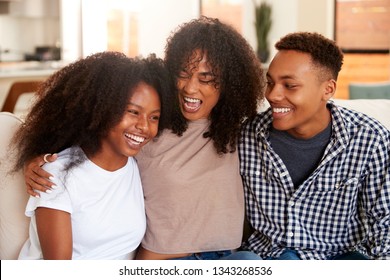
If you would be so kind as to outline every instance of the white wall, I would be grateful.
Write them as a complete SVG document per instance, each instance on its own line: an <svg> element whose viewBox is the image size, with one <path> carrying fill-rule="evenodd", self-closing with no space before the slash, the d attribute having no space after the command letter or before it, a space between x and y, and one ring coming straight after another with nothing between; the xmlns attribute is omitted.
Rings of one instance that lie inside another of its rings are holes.
<svg viewBox="0 0 390 280"><path fill-rule="evenodd" d="M105 33L106 23L104 0L60 0L60 16L61 20L60 27L54 25L50 22L34 23L34 31L24 35L26 39L23 45L28 47L31 51L37 39L43 36L39 29L48 29L59 28L64 60L71 61L97 51L106 50L107 40ZM144 55L153 52L159 56L163 55L166 40L170 33L180 24L199 16L199 0L131 0L139 2L140 15L139 20L139 36L138 40L140 53ZM296 31L316 31L328 37L333 39L334 4L334 0L267 0L273 8L273 24L270 32L271 58L274 54L273 45L278 39L288 33ZM6 18L0 16L0 47L14 48L18 38L25 28L32 24L33 19ZM242 29L243 35L254 48L256 48L255 32L253 23L254 21L253 0L241 0L243 4L243 16ZM53 44L56 39L46 35L45 43ZM260 2L265 0L256 0Z"/></svg>
<svg viewBox="0 0 390 280"><path fill-rule="evenodd" d="M268 0L273 9L273 24L270 33L271 54L270 57L272 58L276 52L273 46L280 38L289 33L299 31L317 32L331 39L334 39L334 0ZM248 36L254 47L256 43L255 40L254 29ZM252 2L252 0L244 0L248 2Z"/></svg>
<svg viewBox="0 0 390 280"><path fill-rule="evenodd" d="M82 57L82 41L81 20L81 0L60 0L60 16L61 20L60 27L61 41L62 55L62 59L67 62L70 62Z"/></svg>
<svg viewBox="0 0 390 280"><path fill-rule="evenodd" d="M142 55L146 55L149 53L155 53L162 58L166 41L166 40L172 31L180 24L188 21L199 16L199 0L166 0L162 1L150 0L143 0L142 2L139 20L139 49Z"/></svg>
<svg viewBox="0 0 390 280"><path fill-rule="evenodd" d="M84 57L93 53L106 50L107 44L107 20L106 5L105 1L87 0L81 0L81 8L82 14L81 19L82 27L81 31L82 37L82 54ZM61 0L64 2L67 0Z"/></svg>

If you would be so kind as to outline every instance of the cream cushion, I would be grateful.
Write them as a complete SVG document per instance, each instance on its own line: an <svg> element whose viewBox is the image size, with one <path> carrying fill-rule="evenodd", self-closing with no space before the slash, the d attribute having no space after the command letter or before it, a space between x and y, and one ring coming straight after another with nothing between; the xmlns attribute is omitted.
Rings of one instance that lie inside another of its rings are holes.
<svg viewBox="0 0 390 280"><path fill-rule="evenodd" d="M25 207L28 199L28 195L25 187L23 174L21 170L15 173L9 173L13 160L13 155L8 148L12 137L15 131L22 123L21 119L12 113L4 112L0 112L0 259L3 260L17 259L20 250L24 242L28 236L29 219L24 214Z"/></svg>
<svg viewBox="0 0 390 280"><path fill-rule="evenodd" d="M390 99L356 99L350 100L338 99L334 99L335 103L341 106L361 112L365 114L378 120L390 130Z"/></svg>

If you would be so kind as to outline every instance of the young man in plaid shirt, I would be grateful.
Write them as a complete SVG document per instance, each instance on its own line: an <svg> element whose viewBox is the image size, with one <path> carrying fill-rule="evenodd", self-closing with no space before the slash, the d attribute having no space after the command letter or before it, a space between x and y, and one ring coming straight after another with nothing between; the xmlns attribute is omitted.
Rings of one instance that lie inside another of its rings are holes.
<svg viewBox="0 0 390 280"><path fill-rule="evenodd" d="M245 188L247 217L254 231L243 247L255 252L265 259L390 259L390 132L377 121L363 114L337 106L330 100L336 90L337 77L342 65L343 54L334 42L316 33L301 32L289 34L275 44L278 52L268 68L266 97L271 107L244 126L240 147L240 169Z"/></svg>

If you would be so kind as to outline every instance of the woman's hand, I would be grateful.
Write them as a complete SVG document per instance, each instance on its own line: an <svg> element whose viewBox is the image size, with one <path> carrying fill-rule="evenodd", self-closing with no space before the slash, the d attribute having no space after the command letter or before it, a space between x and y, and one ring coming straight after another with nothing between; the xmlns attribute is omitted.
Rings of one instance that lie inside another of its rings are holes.
<svg viewBox="0 0 390 280"><path fill-rule="evenodd" d="M57 158L57 154L48 154L46 155L42 155L35 158L30 161L25 163L24 168L24 175L27 191L31 196L39 197L37 190L44 192L50 192L52 188L55 188L55 184L50 181L52 175L41 168L47 162L54 162Z"/></svg>

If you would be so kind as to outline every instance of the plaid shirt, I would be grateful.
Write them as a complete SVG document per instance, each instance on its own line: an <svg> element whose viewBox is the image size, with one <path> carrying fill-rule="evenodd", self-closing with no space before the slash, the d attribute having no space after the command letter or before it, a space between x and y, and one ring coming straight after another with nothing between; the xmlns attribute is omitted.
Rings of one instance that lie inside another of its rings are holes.
<svg viewBox="0 0 390 280"><path fill-rule="evenodd" d="M269 129L272 124L272 114L270 109L260 114L244 127L239 147L240 159L240 171L244 182L247 218L255 231L242 247L258 253L263 258L279 256L285 248L294 248L302 259L325 259L352 250L357 250L374 259L390 259L390 132L378 122L360 113L336 106L331 100L328 104L332 115L332 136L319 165L311 175L296 189L282 160L273 150L269 141Z"/></svg>

